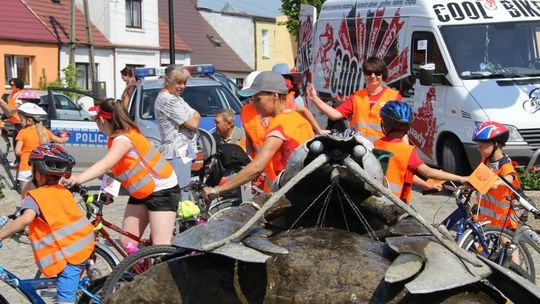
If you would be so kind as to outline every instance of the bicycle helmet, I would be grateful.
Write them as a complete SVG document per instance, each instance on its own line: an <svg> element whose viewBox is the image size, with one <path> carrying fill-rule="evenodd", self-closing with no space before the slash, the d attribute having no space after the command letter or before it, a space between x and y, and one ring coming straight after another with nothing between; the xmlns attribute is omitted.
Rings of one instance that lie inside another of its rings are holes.
<svg viewBox="0 0 540 304"><path fill-rule="evenodd" d="M385 135L393 131L402 131L406 132L409 130L413 117L412 109L407 103L396 100L392 100L384 104L380 111L381 123L384 128Z"/></svg>
<svg viewBox="0 0 540 304"><path fill-rule="evenodd" d="M42 108L37 105L33 103L25 103L21 105L20 105L17 111L27 117L30 117L39 122L45 120L47 117L47 112L45 112Z"/></svg>
<svg viewBox="0 0 540 304"><path fill-rule="evenodd" d="M35 99L39 100L40 98L40 96L35 92L31 90L24 90L18 97L18 99Z"/></svg>
<svg viewBox="0 0 540 304"><path fill-rule="evenodd" d="M29 164L36 170L45 175L61 177L68 177L71 175L71 171L76 162L72 156L65 151L63 147L57 144L50 143L48 144L41 145L34 149L32 151L29 158Z"/></svg>
<svg viewBox="0 0 540 304"><path fill-rule="evenodd" d="M495 122L491 121L487 121L479 125L476 129L473 134L472 140L476 142L490 142L499 143L504 145L509 139L509 131L507 127L502 124Z"/></svg>

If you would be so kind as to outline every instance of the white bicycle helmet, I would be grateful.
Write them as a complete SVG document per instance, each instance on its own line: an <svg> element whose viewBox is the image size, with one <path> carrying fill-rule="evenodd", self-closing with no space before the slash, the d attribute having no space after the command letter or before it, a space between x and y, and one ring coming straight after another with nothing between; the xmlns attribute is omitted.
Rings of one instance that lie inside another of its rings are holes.
<svg viewBox="0 0 540 304"><path fill-rule="evenodd" d="M21 105L20 105L17 111L27 117L30 117L37 121L42 121L46 119L47 117L47 112L46 112L40 107L33 103L25 103Z"/></svg>

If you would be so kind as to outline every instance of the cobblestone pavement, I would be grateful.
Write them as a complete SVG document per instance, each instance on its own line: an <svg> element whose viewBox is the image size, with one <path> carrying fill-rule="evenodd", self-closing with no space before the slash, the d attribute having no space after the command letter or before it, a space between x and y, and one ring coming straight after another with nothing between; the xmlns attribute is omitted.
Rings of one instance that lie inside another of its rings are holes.
<svg viewBox="0 0 540 304"><path fill-rule="evenodd" d="M30 278L34 276L37 271L30 246L28 242L28 237L21 237L5 241L4 247L0 249L0 264L22 278ZM419 192L414 192L413 205L418 212L430 223L439 223L455 209L455 202L453 198L439 195L432 195L422 196ZM114 203L106 207L105 212L105 217L114 223L120 224L127 199L125 196L116 198ZM20 202L19 196L9 192L6 197L0 200L0 215L8 214L12 213ZM0 293L6 297L11 303L27 303L24 298L15 292L8 286L0 281ZM540 256L531 249L537 271L537 282L540 281ZM47 290L42 294L47 296L48 303L53 303L55 290ZM540 229L540 221L532 219L528 222L536 229ZM540 203L540 193L533 193L532 195L535 200ZM99 181L93 181L86 186L99 186Z"/></svg>

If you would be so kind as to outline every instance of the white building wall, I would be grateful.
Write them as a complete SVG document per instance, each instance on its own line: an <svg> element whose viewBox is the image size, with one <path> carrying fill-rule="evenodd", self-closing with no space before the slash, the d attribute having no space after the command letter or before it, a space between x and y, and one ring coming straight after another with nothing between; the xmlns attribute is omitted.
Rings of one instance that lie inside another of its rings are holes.
<svg viewBox="0 0 540 304"><path fill-rule="evenodd" d="M156 67L160 66L160 51L125 49L117 48L115 54L116 58L115 63L115 70L118 71L114 77L116 79L115 94L116 92L115 98L120 98L123 91L125 87L125 83L121 79L120 71L127 65L143 65L146 67Z"/></svg>
<svg viewBox="0 0 540 304"><path fill-rule="evenodd" d="M112 44L119 45L139 46L150 47L158 47L159 45L158 0L146 0L142 1L142 28L127 28L125 20L126 16L125 7L125 0L89 0L90 19L106 37ZM76 0L78 8L83 9L82 0Z"/></svg>
<svg viewBox="0 0 540 304"><path fill-rule="evenodd" d="M205 19L221 37L250 68L255 69L255 57L254 24L251 17L247 17L232 15L223 15L220 13L201 10L199 12Z"/></svg>
<svg viewBox="0 0 540 304"><path fill-rule="evenodd" d="M115 80L112 71L114 71L114 51L111 49L102 49L96 48L94 51L94 61L98 66L97 81L105 81L106 85L106 92L108 97L114 97L115 91ZM77 48L75 54L75 63L89 63L88 48ZM60 69L66 68L69 64L69 46L63 46L60 50Z"/></svg>
<svg viewBox="0 0 540 304"><path fill-rule="evenodd" d="M175 64L182 65L190 65L191 63L190 57L190 53L177 53L176 51L175 56ZM170 60L169 51L161 51L161 55L160 64L162 66L166 66L170 64Z"/></svg>

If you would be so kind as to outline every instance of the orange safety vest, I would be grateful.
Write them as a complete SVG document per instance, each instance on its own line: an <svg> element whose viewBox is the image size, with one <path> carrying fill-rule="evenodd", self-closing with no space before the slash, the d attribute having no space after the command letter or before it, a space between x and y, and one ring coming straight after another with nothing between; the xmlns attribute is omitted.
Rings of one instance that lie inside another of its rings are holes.
<svg viewBox="0 0 540 304"><path fill-rule="evenodd" d="M382 138L374 141L374 146L378 149L385 150L394 154L390 157L386 173L386 177L388 181L391 192L400 199L408 204L412 197L412 183L414 174L407 169L410 158L415 147L402 142L391 142Z"/></svg>
<svg viewBox="0 0 540 304"><path fill-rule="evenodd" d="M240 115L241 121L247 137L249 137L251 141L252 147L255 152L250 155L253 159L263 145L266 133L266 129L261 117L256 110L255 106L251 102L242 107ZM274 174L274 170L270 167L272 167L272 163L270 163L266 166L271 168L266 170L266 180L271 179L269 180L273 181L278 177ZM270 186L265 182L263 189L266 192L270 192ZM272 118L268 118L269 123Z"/></svg>
<svg viewBox="0 0 540 304"><path fill-rule="evenodd" d="M169 178L174 171L172 166L162 156L160 152L142 135L137 131L132 129L123 134L129 138L138 157L133 157L130 153L126 153L110 170L116 178L118 178L124 188L129 192L131 196L137 199L142 199L148 196L154 192L155 184L150 172L161 178ZM109 138L107 144L110 150L113 138Z"/></svg>
<svg viewBox="0 0 540 304"><path fill-rule="evenodd" d="M491 221L491 224L499 227L508 228L514 230L516 229L519 223L519 218L515 211L509 207L511 207L510 202L505 198L512 195L512 190L504 185L500 185L494 189L490 189L486 194L480 195L477 202L479 207L478 221ZM496 174L501 174L504 176L511 174L515 177L514 178L512 185L517 188L521 187L515 170L511 163L509 162L502 165L500 169L493 172Z"/></svg>
<svg viewBox="0 0 540 304"><path fill-rule="evenodd" d="M8 101L8 106L10 110L13 110L14 109L16 104L16 100L17 100L19 95L24 91L22 90L19 91L13 94L10 94ZM6 122L9 122L15 124L19 124L21 123L19 115L17 112L13 112L15 113L10 113L11 115L10 117L5 119Z"/></svg>
<svg viewBox="0 0 540 304"><path fill-rule="evenodd" d="M280 148L272 158L270 164L264 169L267 174L267 185L265 185L265 191L270 190L272 187L278 174L284 169L287 161L290 156L288 153L294 151L299 146L311 139L315 136L311 124L300 114L294 111L285 113L281 113L275 116L270 123L268 128L267 133L277 130L281 131L285 137L285 140Z"/></svg>
<svg viewBox="0 0 540 304"><path fill-rule="evenodd" d="M68 263L75 265L81 264L87 260L93 252L95 235L92 225L78 207L71 193L66 189L59 185L47 185L27 192L35 201L39 207L40 213L29 225L29 234L36 263L42 273L47 277L52 277L63 271Z"/></svg>
<svg viewBox="0 0 540 304"><path fill-rule="evenodd" d="M374 141L385 136L380 125L381 120L380 115L380 108L388 101L397 99L399 95L398 91L389 88L385 88L384 91L378 100L371 107L370 104L367 89L360 90L354 93L353 98L353 113L351 118L350 127L356 129L362 133L362 135L372 141Z"/></svg>

